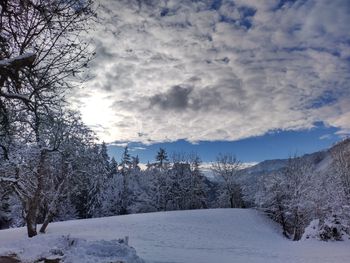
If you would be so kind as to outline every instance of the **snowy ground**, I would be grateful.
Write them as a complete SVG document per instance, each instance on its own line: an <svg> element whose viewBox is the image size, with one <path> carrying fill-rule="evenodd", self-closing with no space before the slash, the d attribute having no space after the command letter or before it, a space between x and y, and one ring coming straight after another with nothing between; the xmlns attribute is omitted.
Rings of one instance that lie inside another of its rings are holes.
<svg viewBox="0 0 350 263"><path fill-rule="evenodd" d="M108 240L117 239L128 235L130 239L129 244L136 248L137 254L148 262L185 263L211 263L215 262L222 263L259 262L276 263L301 262L305 263L314 262L326 262L339 263L349 262L350 254L350 241L332 242L308 241L292 242L282 237L277 226L256 211L248 209L217 209L213 210L178 211L172 212L143 214L84 220L62 222L49 225L47 237L70 234L72 237L85 239L91 241L103 239ZM0 248L14 244L20 244L25 236L25 229L0 230Z"/></svg>

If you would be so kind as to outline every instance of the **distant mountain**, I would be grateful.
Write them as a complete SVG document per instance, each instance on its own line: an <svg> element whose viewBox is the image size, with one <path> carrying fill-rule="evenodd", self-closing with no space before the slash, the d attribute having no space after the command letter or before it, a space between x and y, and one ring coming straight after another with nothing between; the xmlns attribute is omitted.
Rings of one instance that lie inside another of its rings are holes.
<svg viewBox="0 0 350 263"><path fill-rule="evenodd" d="M272 174L276 174L280 172L286 167L288 163L288 159L277 159L273 160L267 160L259 163L253 166L243 169L239 174L238 182L242 185L246 195L252 198L259 187L259 183L264 177ZM326 150L304 155L300 157L300 161L304 161L309 163L313 166L314 170L321 173L325 173L330 171L332 167L331 168L334 153L339 152L345 151L346 149L350 149L350 138L347 138Z"/></svg>
<svg viewBox="0 0 350 263"><path fill-rule="evenodd" d="M244 169L243 168L242 173L247 174L259 174L273 172L279 170L283 168L287 165L288 160L286 159L277 159L273 160L266 160L255 165Z"/></svg>
<svg viewBox="0 0 350 263"><path fill-rule="evenodd" d="M315 165L316 169L321 169L321 170L325 169L330 165L332 157L332 153L338 151L342 151L346 149L350 149L350 138L347 138L326 150L320 151L314 153L303 155L301 158L302 160L307 161L314 165ZM275 159L273 160L267 160L259 163L253 166L246 168L242 170L242 174L257 174L255 175L274 172L281 170L288 164L288 159Z"/></svg>
<svg viewBox="0 0 350 263"><path fill-rule="evenodd" d="M271 160L266 160L254 165L249 165L241 170L238 175L238 183L241 185L248 204L253 202L255 194L258 190L261 183L267 175L268 176L280 173L288 164L288 159L275 159ZM300 157L300 161L310 163L313 167L314 171L322 173L330 172L334 153L344 151L348 148L350 151L350 137L334 145L328 149L309 154L306 154ZM209 200L213 201L218 189L218 183L220 179L215 177L212 172L210 163L206 163L201 166L201 170L205 177L205 182L209 190Z"/></svg>

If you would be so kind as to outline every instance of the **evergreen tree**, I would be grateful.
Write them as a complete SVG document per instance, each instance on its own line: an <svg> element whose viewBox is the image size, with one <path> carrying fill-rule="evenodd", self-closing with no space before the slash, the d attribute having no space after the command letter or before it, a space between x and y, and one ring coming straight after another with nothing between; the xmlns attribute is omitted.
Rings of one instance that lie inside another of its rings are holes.
<svg viewBox="0 0 350 263"><path fill-rule="evenodd" d="M121 161L120 166L120 172L122 176L123 181L122 184L122 189L120 195L120 202L121 202L119 214L127 214L129 213L128 208L130 204L129 191L129 179L132 162L131 161L131 157L129 153L128 147L125 147L123 152Z"/></svg>
<svg viewBox="0 0 350 263"><path fill-rule="evenodd" d="M161 147L157 153L156 158L156 162L158 163L158 167L161 169L164 168L165 162L168 161L168 157L166 152L165 149L162 148Z"/></svg>
<svg viewBox="0 0 350 263"><path fill-rule="evenodd" d="M190 157L191 171L190 189L189 200L188 209L197 209L206 208L208 207L207 198L207 192L208 190L204 182L205 179L200 170L201 161L198 155L194 154L193 153Z"/></svg>

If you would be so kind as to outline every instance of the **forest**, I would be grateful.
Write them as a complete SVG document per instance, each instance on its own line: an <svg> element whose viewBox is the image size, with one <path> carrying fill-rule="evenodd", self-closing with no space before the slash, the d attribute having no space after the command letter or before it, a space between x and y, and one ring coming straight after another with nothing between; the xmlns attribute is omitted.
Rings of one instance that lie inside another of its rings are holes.
<svg viewBox="0 0 350 263"><path fill-rule="evenodd" d="M45 175L39 186L35 166L39 160L32 155L14 168L6 160L2 160L1 171L5 176L1 177L1 197L0 224L1 228L24 226L32 222L34 232L37 224L42 224L39 231L44 233L49 223L55 221L162 211L216 208L241 208L252 207L263 211L282 226L283 234L293 240L300 240L307 227L317 228L312 237L324 240L341 240L349 231L349 148L349 141L345 141L330 149L331 162L326 169L319 170L321 160L316 157L290 157L284 167L273 172L259 174L254 180L247 181L249 169L244 169L241 162L230 154L219 155L216 161L210 165L214 178L209 179L202 174L200 158L195 154L173 153L170 158L162 147L156 154L154 162L148 163L145 169L141 169L138 157L130 155L127 146L118 162L108 156L106 144L92 143L88 145L71 141L69 149L64 149L64 155L54 152L46 155L43 161ZM36 214L30 211L33 200L37 202ZM322 162L330 162L325 157ZM36 216L28 219L28 214ZM37 193L39 199L34 199Z"/></svg>

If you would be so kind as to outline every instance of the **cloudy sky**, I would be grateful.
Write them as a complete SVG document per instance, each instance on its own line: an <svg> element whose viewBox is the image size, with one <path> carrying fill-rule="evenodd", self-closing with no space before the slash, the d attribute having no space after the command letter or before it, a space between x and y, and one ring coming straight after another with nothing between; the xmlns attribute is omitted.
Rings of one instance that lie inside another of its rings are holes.
<svg viewBox="0 0 350 263"><path fill-rule="evenodd" d="M92 34L97 56L90 67L90 79L77 94L84 120L96 130L102 140L120 145L125 142L133 142L140 151L155 144L166 143L179 146L186 141L191 145L211 145L215 148L222 143L224 148L255 138L261 138L262 143L275 137L293 141L293 146L299 142L301 152L326 147L325 141L332 143L350 131L350 0L344 0L175 0L101 0L99 11L101 23ZM310 149L301 148L306 137L312 145ZM293 149L287 147L286 152Z"/></svg>

